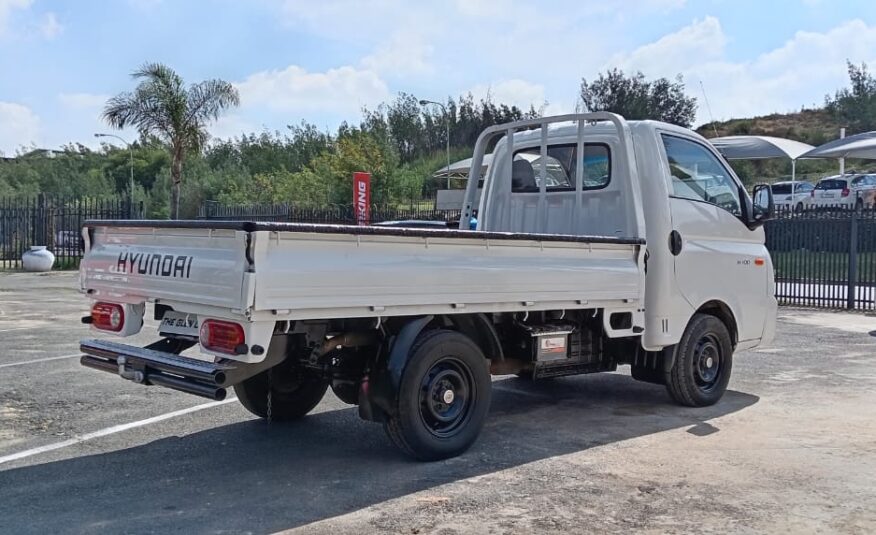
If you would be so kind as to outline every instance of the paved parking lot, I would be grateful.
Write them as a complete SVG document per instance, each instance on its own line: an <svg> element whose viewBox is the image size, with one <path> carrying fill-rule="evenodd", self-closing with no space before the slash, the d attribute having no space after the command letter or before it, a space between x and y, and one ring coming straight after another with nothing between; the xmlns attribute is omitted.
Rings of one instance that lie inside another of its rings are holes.
<svg viewBox="0 0 876 535"><path fill-rule="evenodd" d="M217 404L176 392L139 386L78 365L77 341L89 333L79 322L88 305L76 292L76 273L39 275L0 273L0 533L100 532L243 532L262 533L291 530L307 533L366 532L388 533L703 532L874 533L876 524L876 317L780 308L778 338L773 346L737 355L729 392L719 405L702 410L672 406L662 387L635 382L624 373L558 379L530 385L514 378L496 378L491 417L479 442L464 457L424 465L401 458L377 425L360 422L354 409L329 394L313 415L293 425L269 425L252 417L233 400Z"/></svg>

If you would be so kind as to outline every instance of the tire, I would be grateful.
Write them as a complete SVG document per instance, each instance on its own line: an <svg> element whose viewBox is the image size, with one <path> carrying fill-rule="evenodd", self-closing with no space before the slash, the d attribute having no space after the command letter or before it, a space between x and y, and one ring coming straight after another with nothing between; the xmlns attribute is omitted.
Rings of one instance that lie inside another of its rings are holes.
<svg viewBox="0 0 876 535"><path fill-rule="evenodd" d="M467 450L476 440L484 424L490 406L491 381L488 363L479 347L469 338L455 331L433 330L422 333L411 349L408 362L402 374L394 412L383 425L386 433L396 446L408 455L422 461L435 461L456 456Z"/></svg>
<svg viewBox="0 0 876 535"><path fill-rule="evenodd" d="M804 210L804 206L802 202L798 202L796 206L794 211L797 213L802 213Z"/></svg>
<svg viewBox="0 0 876 535"><path fill-rule="evenodd" d="M295 368L285 362L271 369L256 375L234 386L235 392L240 403L251 413L262 418L268 418L268 396L269 374L271 387L271 420L281 422L298 420L303 417L320 403L328 387L327 382L307 371Z"/></svg>
<svg viewBox="0 0 876 535"><path fill-rule="evenodd" d="M675 350L675 360L673 366L666 374L666 386L671 397L678 403L685 406L700 407L712 405L719 401L726 390L731 375L733 346L729 332L725 324L714 316L698 313L693 316Z"/></svg>

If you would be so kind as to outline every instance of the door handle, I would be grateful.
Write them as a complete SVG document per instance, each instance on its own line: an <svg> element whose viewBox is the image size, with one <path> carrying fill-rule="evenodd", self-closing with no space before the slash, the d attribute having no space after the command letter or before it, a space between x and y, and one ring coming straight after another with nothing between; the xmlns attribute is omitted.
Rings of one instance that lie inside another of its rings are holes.
<svg viewBox="0 0 876 535"><path fill-rule="evenodd" d="M669 236L669 249L673 256L678 256L682 250L683 243L681 235L676 230L672 230Z"/></svg>

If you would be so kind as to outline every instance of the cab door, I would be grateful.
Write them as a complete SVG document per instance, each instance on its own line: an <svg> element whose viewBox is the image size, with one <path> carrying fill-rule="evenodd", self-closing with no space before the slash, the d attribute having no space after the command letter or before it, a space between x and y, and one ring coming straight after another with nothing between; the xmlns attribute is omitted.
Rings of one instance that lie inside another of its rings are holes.
<svg viewBox="0 0 876 535"><path fill-rule="evenodd" d="M737 179L714 150L698 139L673 132L661 134L664 156L663 165L669 185L672 232L669 238L669 246L674 256L675 275L679 289L692 308L697 309L707 302L717 300L728 305L736 318L739 341L761 338L767 311L770 266L762 229L751 230L742 222L744 194Z"/></svg>

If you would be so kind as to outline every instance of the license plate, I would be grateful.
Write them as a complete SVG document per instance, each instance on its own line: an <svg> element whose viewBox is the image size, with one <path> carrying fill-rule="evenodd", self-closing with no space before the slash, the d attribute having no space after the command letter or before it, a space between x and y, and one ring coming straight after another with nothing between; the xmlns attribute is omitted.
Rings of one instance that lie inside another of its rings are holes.
<svg viewBox="0 0 876 535"><path fill-rule="evenodd" d="M159 334L166 334L181 335L195 337L199 337L199 323L197 315L192 314L188 314L172 311L168 311L164 315L159 327Z"/></svg>
<svg viewBox="0 0 876 535"><path fill-rule="evenodd" d="M825 192L826 193L822 193L822 197L825 198L833 198L834 196L834 194L833 193L829 193Z"/></svg>

